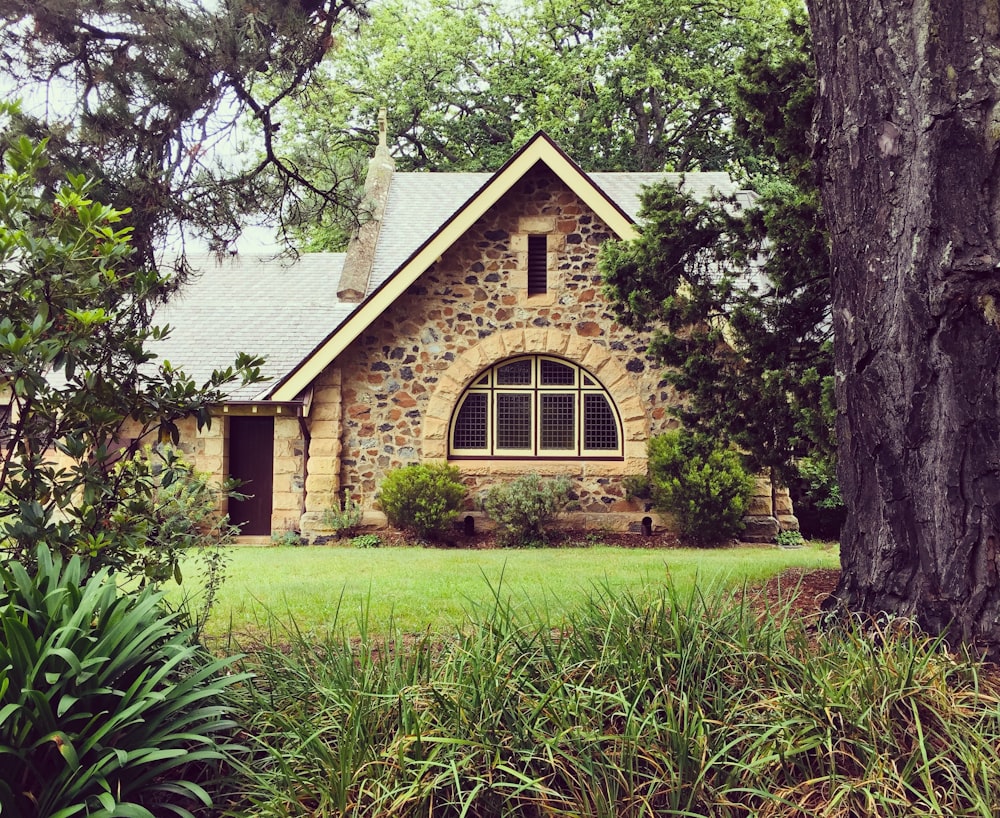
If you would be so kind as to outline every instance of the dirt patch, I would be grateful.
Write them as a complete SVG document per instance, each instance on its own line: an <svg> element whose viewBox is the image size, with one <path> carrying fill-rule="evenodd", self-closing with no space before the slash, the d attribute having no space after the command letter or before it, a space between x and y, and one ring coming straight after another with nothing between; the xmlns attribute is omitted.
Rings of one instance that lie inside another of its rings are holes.
<svg viewBox="0 0 1000 818"><path fill-rule="evenodd" d="M754 604L771 613L787 611L790 618L797 619L807 625L814 625L823 614L822 604L834 593L841 573L838 569L814 569L790 568L769 579L764 585L751 589L751 596Z"/></svg>

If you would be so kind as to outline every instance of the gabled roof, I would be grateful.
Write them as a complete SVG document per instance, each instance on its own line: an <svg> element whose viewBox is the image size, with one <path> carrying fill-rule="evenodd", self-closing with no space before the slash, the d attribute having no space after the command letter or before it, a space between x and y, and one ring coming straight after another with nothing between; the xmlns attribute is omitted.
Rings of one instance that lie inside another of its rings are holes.
<svg viewBox="0 0 1000 818"><path fill-rule="evenodd" d="M477 220L537 164L542 161L622 239L634 236L642 188L666 180L680 184L697 198L706 198L714 191L726 196L738 192L726 173L584 173L545 133L538 133L496 173L393 173L366 291L361 303L340 300L336 295L346 254L339 253L306 253L295 257L243 254L221 259L213 254L187 257L197 275L157 313L155 321L173 326L171 337L153 347L157 354L200 381L207 380L213 369L228 366L240 351L267 357L263 372L270 382L230 390L229 400L295 401L317 376Z"/></svg>
<svg viewBox="0 0 1000 818"><path fill-rule="evenodd" d="M195 273L191 280L165 305L156 310L155 324L172 326L170 335L152 347L161 360L167 360L200 383L208 379L213 370L230 366L239 352L267 357L261 372L271 381L242 388L237 384L227 392L230 400L261 400L276 380L295 368L328 334L331 326L340 325L356 304L339 303L334 293L344 260L344 253L301 254L296 260L273 255L192 255L186 258Z"/></svg>
<svg viewBox="0 0 1000 818"><path fill-rule="evenodd" d="M293 400L342 352L471 227L538 163L543 163L623 240L635 237L634 218L571 159L544 132L539 132L494 174L441 174L442 187L440 198L424 195L418 198L397 186L396 176L392 181L368 294L355 311L269 393L269 398L280 401ZM392 205L403 206L402 202L415 202L429 213L414 213L412 220L403 219ZM442 217L435 202L453 210ZM455 202L469 190L473 190L463 202ZM411 247L420 235L426 236L419 245Z"/></svg>
<svg viewBox="0 0 1000 818"><path fill-rule="evenodd" d="M467 173L394 172L383 219L390 227L380 234L367 294L371 293L401 267L414 252L494 176L490 173ZM737 191L728 174L721 172L696 172L687 174L650 172L595 172L588 174L589 180L634 222L638 223L642 188L667 180L682 187L698 199L705 199L714 191L726 196Z"/></svg>

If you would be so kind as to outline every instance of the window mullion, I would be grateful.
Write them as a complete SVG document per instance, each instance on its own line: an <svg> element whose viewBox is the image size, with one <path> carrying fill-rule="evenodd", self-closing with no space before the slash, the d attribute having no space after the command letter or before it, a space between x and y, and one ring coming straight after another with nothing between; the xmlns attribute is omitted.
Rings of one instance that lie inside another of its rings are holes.
<svg viewBox="0 0 1000 818"><path fill-rule="evenodd" d="M457 457L475 457L519 459L539 458L546 459L597 457L601 459L621 458L623 452L622 427L617 408L602 385L579 366L552 356L523 354L495 364L478 377L458 400L449 429L449 453ZM472 401L485 401L485 445L478 450L469 446L479 442L475 432L477 415L483 412ZM459 429L464 447L455 445Z"/></svg>

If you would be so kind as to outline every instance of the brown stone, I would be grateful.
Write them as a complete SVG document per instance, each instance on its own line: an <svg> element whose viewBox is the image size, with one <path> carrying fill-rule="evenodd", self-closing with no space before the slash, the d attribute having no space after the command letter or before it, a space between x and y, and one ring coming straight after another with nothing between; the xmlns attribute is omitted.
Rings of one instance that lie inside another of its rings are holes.
<svg viewBox="0 0 1000 818"><path fill-rule="evenodd" d="M597 337L601 335L601 327L596 322L588 321L577 323L576 328L578 334L584 337Z"/></svg>
<svg viewBox="0 0 1000 818"><path fill-rule="evenodd" d="M746 542L759 543L775 542L780 529L778 520L772 516L764 515L752 515L744 518L745 528L740 539Z"/></svg>

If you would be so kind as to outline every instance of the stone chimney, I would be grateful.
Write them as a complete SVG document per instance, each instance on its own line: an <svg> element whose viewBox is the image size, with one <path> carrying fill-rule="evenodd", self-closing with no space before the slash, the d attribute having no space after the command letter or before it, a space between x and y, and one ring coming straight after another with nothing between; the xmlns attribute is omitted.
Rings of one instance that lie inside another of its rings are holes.
<svg viewBox="0 0 1000 818"><path fill-rule="evenodd" d="M387 111L383 108L379 110L378 124L379 132L378 143L373 157L370 161L366 177L362 207L363 222L349 244L337 291L338 298L350 302L359 302L364 299L371 274L382 219L384 214L394 167L387 145Z"/></svg>

